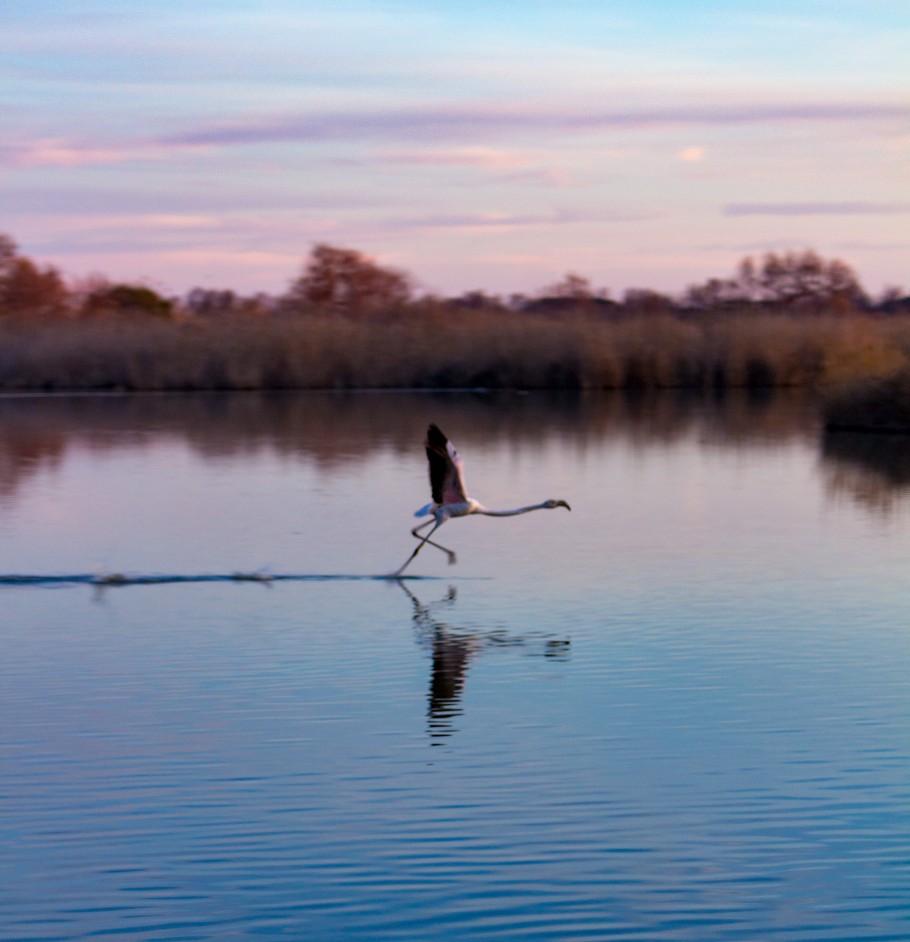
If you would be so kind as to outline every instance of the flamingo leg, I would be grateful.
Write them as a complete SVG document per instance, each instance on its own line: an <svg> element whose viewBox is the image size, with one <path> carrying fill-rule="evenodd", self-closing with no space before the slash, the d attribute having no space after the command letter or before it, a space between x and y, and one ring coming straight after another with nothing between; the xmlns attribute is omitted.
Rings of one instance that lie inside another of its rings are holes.
<svg viewBox="0 0 910 942"><path fill-rule="evenodd" d="M423 547L428 542L450 554L450 559L453 551L449 551L429 539L444 521L444 519L432 521L434 525L426 536L420 538L419 531L428 525L431 521L429 521L413 529L411 534L421 541L405 562L393 575L399 576L418 554Z"/></svg>
<svg viewBox="0 0 910 942"><path fill-rule="evenodd" d="M445 547L431 540L426 540L426 544L433 546L447 554L449 564L451 565L457 563L457 556L456 552Z"/></svg>
<svg viewBox="0 0 910 942"><path fill-rule="evenodd" d="M424 538L420 538L419 531L432 523L434 521L427 521L411 530L413 536L418 539L423 539L424 542L446 553L448 557L448 561L450 565L457 562L457 556L455 552L430 539L433 531Z"/></svg>

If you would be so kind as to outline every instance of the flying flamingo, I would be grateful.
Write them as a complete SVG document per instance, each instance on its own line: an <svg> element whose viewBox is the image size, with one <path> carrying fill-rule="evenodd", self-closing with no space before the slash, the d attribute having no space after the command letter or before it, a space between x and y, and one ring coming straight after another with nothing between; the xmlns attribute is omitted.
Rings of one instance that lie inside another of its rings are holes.
<svg viewBox="0 0 910 942"><path fill-rule="evenodd" d="M433 518L417 526L410 533L421 541L405 562L393 575L399 577L425 545L429 544L448 554L450 564L456 562L456 554L430 539L437 529L450 518L479 514L499 517L516 515L540 509L550 509L561 507L572 510L566 501L549 499L541 503L510 510L496 511L487 509L474 499L468 497L463 477L462 464L454 448L445 435L434 423L428 427L425 446L429 464L429 473L433 500L414 514L419 517L429 515ZM424 537L419 532L432 524L432 528Z"/></svg>

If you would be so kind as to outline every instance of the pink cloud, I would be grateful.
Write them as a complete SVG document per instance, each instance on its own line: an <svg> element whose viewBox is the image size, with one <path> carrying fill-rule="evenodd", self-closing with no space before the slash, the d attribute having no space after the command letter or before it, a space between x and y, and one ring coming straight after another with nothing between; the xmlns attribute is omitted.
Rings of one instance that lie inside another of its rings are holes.
<svg viewBox="0 0 910 942"><path fill-rule="evenodd" d="M480 146L467 146L445 149L431 149L396 151L381 153L375 158L382 162L423 165L456 166L474 166L499 170L525 168L531 166L533 162L527 157L515 152Z"/></svg>
<svg viewBox="0 0 910 942"><path fill-rule="evenodd" d="M605 222L630 222L659 218L663 213L659 210L651 208L630 208L584 213L567 210L556 210L544 213L510 213L493 211L470 213L444 213L391 219L386 221L388 226L399 229L420 229L507 230Z"/></svg>
<svg viewBox="0 0 910 942"><path fill-rule="evenodd" d="M769 215L778 216L848 215L888 215L910 213L910 202L869 202L859 201L825 202L815 202L763 203L738 203L728 204L724 209L724 215L731 216Z"/></svg>
<svg viewBox="0 0 910 942"><path fill-rule="evenodd" d="M0 165L9 168L36 168L45 167L72 168L84 166L121 164L138 160L168 159L167 149L154 142L101 146L91 143L52 138L43 138L0 145ZM195 146L196 150L207 149L201 146Z"/></svg>
<svg viewBox="0 0 910 942"><path fill-rule="evenodd" d="M492 211L488 212L440 214L401 218L388 221L397 228L412 229L426 229L499 230L522 228L533 226L547 226L578 221L572 214L560 212L541 214L514 214Z"/></svg>
<svg viewBox="0 0 910 942"><path fill-rule="evenodd" d="M678 152L677 156L681 161L688 162L700 162L706 157L706 148L696 145L687 147Z"/></svg>

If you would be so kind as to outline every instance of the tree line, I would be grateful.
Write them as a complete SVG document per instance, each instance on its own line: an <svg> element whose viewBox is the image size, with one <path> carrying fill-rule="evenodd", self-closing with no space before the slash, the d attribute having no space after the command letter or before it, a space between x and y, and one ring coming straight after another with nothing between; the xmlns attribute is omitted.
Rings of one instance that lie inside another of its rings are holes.
<svg viewBox="0 0 910 942"><path fill-rule="evenodd" d="M172 319L253 316L289 317L312 315L376 319L432 312L524 313L555 317L578 315L616 319L639 315L670 315L684 317L731 312L780 312L800 314L910 313L910 300L900 288L890 288L875 300L867 294L851 266L840 259L825 259L813 250L766 254L760 258L744 257L732 275L695 284L676 297L645 288L630 289L617 301L607 289L595 289L588 278L573 272L533 295L513 294L505 298L476 289L452 298L420 293L412 275L381 264L358 250L325 244L316 244L284 294L243 296L229 289L194 288L181 297L166 297L145 284L112 282L102 275L69 282L54 266L43 266L22 254L11 236L0 234L0 320L24 325L58 319L89 321L122 316Z"/></svg>

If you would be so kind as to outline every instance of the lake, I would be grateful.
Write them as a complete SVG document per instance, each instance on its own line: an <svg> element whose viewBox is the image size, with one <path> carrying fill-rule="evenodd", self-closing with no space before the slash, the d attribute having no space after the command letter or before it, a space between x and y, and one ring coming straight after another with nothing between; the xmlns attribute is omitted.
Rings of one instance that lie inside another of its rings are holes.
<svg viewBox="0 0 910 942"><path fill-rule="evenodd" d="M541 940L904 940L910 933L910 446L904 437L823 436L813 404L801 396L531 395L464 393L9 396L0 398L0 934L3 940ZM436 535L459 563L427 545L400 581L385 579L412 552L414 511L430 499L422 440L429 422L437 422L458 448L472 495L494 509L565 498L573 509L449 521Z"/></svg>

